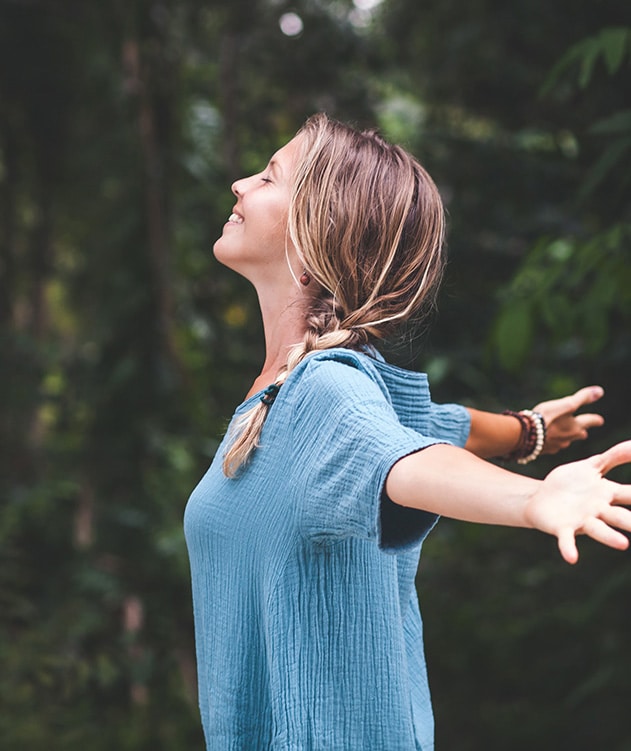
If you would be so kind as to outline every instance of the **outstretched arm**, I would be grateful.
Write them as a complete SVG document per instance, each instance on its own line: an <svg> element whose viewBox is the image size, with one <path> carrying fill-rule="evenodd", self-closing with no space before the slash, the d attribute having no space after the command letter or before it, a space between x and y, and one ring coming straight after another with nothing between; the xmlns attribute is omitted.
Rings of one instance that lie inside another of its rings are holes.
<svg viewBox="0 0 631 751"><path fill-rule="evenodd" d="M580 408L596 401L602 397L603 389L597 385L583 388L571 395L558 399L542 402L534 407L534 411L539 412L544 417L547 427L547 434L542 453L554 454L570 445L573 441L587 438L589 429L601 426L604 422L602 416L593 413L575 414ZM469 436L465 446L467 450L483 458L500 457L511 453L518 445L521 434L520 422L512 416L492 413L468 408L471 418L471 426Z"/></svg>
<svg viewBox="0 0 631 751"><path fill-rule="evenodd" d="M605 479L604 475L614 467L631 461L631 441L626 441L599 455L577 462L557 467L542 481L515 474L477 458L473 454L453 446L437 444L401 459L390 469L385 488L388 497L395 503L466 521L537 529L557 537L560 553L569 564L578 560L575 536L585 534L608 546L622 550L628 548L629 540L618 529L631 531L631 512L619 504L631 504L631 486L621 485Z"/></svg>

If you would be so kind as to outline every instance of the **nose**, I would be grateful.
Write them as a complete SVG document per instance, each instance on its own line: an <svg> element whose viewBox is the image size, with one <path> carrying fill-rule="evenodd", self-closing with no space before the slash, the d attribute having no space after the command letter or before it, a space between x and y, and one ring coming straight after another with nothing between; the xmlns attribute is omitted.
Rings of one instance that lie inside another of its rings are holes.
<svg viewBox="0 0 631 751"><path fill-rule="evenodd" d="M252 177L244 177L246 178L241 178L233 182L231 186L231 191L235 196L240 197L244 194L247 188L247 184L252 180Z"/></svg>

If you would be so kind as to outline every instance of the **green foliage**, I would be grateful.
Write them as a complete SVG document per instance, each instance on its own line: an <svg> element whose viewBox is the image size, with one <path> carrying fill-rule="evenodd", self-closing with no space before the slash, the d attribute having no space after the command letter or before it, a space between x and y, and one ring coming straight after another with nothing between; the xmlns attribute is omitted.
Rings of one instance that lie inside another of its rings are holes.
<svg viewBox="0 0 631 751"><path fill-rule="evenodd" d="M601 30L597 35L588 37L573 46L565 53L554 67L542 88L542 95L547 95L569 75L575 76L577 85L583 90L594 82L596 64L601 59L609 76L613 76L621 71L625 62L628 68L631 57L631 27L609 27ZM631 149L631 113L627 110L616 112L596 121L589 130L592 134L606 136L608 142L585 178L578 193L579 200L583 201L588 197L621 165ZM628 170L623 170L625 188L629 185Z"/></svg>
<svg viewBox="0 0 631 751"><path fill-rule="evenodd" d="M617 339L631 329L631 225L625 224L613 227L584 241L571 238L540 240L529 254L511 283L502 292L503 305L496 322L494 340L501 365L513 373L524 367L534 348L533 338L535 330L548 347L569 349L594 357L607 348L615 348Z"/></svg>
<svg viewBox="0 0 631 751"><path fill-rule="evenodd" d="M629 572L615 553L580 542L581 560L575 569L557 560L554 542L522 531L469 527L444 521L433 535L431 559L422 561L418 585L422 600L437 723L437 746L467 751L476 751L485 743L493 749L509 748L524 751L535 746L545 749L604 747L623 751L629 748L631 737L612 694L614 685L622 697L631 688L626 664L625 623L629 615L626 594L631 583ZM457 551L469 551L464 565Z"/></svg>
<svg viewBox="0 0 631 751"><path fill-rule="evenodd" d="M604 63L607 71L610 75L617 73L621 68L627 57L631 55L631 28L619 27L602 28L596 36L591 36L572 46L561 58L552 70L542 90L543 95L548 93L552 87L556 85L563 74L578 67L578 85L582 88L586 88L592 80L595 67L600 60Z"/></svg>
<svg viewBox="0 0 631 751"><path fill-rule="evenodd" d="M588 362L598 364L593 371L597 379L605 384L613 402L623 406L607 415L612 437L628 438L628 420L625 371L631 320L630 276L631 206L629 202L629 172L624 161L631 145L631 119L627 108L603 117L603 113L625 102L625 82L619 75L629 56L629 29L625 27L606 27L603 31L585 38L564 54L549 77L545 92L548 97L568 86L563 81L564 74L571 74L570 88L581 90L581 101L609 86L619 93L602 106L594 122L581 122L577 130L578 152L584 154L582 169L572 191L573 202L568 207L568 225L563 232L541 237L524 258L511 283L499 292L500 310L491 335L492 348L502 366L515 375L524 371L546 373L550 382L558 381L562 370L582 370ZM594 63L600 57L606 63L598 74Z"/></svg>

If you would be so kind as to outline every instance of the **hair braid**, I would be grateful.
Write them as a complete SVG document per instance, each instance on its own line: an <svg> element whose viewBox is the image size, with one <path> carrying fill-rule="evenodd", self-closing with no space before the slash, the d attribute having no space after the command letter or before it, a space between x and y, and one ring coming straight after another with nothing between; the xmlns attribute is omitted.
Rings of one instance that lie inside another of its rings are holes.
<svg viewBox="0 0 631 751"><path fill-rule="evenodd" d="M296 366L311 353L337 347L359 350L392 334L401 324L433 305L444 264L444 211L438 190L424 168L400 147L389 144L374 131L360 132L320 114L308 120L300 131L302 155L298 162L289 208L288 233L305 267L320 289L320 294L309 303L303 341L291 348L285 365L278 374L275 383L281 386ZM234 422L232 442L224 458L224 473L232 478L260 444L260 435L270 405L260 402Z"/></svg>
<svg viewBox="0 0 631 751"><path fill-rule="evenodd" d="M367 332L363 329L341 328L341 310L331 295L326 294L317 299L306 314L306 330L303 341L291 348L286 364L279 372L274 382L280 388L289 375L309 354L337 347L358 349L367 344L369 340ZM224 474L228 477L235 477L241 467L248 462L256 448L260 447L260 437L267 414L271 405L260 400L255 405L242 415L233 423L230 433L231 443L224 456L223 463Z"/></svg>

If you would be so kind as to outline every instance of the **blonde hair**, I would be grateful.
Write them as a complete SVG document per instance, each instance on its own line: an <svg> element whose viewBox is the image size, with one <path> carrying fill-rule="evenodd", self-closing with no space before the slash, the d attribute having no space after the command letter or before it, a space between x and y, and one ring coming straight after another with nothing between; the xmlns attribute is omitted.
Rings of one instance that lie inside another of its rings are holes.
<svg viewBox="0 0 631 751"><path fill-rule="evenodd" d="M308 353L336 347L359 349L389 337L405 322L433 305L444 266L444 211L439 193L433 181L418 161L400 147L390 144L374 131L360 131L319 114L310 118L298 132L302 149L295 174L288 219L288 233L308 273L319 286L320 293L313 301L306 315L306 331L303 341L290 350L287 363L276 377L279 386ZM258 446L261 432L269 406L261 401L234 424L223 466L226 475L233 478Z"/></svg>

